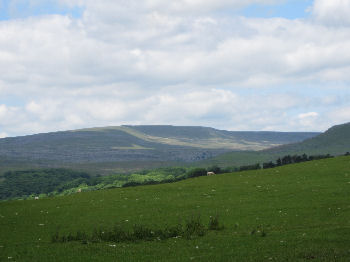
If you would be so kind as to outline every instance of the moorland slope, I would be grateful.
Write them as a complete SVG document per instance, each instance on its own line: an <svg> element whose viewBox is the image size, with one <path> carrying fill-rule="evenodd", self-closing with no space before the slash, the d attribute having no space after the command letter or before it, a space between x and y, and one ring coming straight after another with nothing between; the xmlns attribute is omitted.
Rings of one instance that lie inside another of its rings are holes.
<svg viewBox="0 0 350 262"><path fill-rule="evenodd" d="M94 128L60 132L48 133L0 139L0 168L5 166L14 168L21 167L63 167L80 168L84 167L88 170L94 168L99 170L104 169L108 170L123 166L130 169L138 167L145 168L165 165L174 165L179 162L184 163L208 159L228 151L265 149L270 147L304 140L317 135L318 133L253 132L236 132L219 130L205 127L150 126L121 126L115 127Z"/></svg>
<svg viewBox="0 0 350 262"><path fill-rule="evenodd" d="M347 124L337 125L332 127L323 133L300 142L283 145L276 147L256 151L232 152L225 153L211 159L204 161L200 164L206 166L212 164L216 164L222 166L238 166L247 164L267 162L268 161L274 161L278 158L287 155L301 155L305 153L308 155L329 154L336 156L345 154L346 152L350 152L350 123L345 123Z"/></svg>

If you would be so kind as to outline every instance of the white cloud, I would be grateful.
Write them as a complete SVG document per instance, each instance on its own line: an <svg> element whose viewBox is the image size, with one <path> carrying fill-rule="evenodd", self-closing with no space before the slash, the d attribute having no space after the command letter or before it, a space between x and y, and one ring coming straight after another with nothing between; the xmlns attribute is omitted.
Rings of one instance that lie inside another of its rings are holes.
<svg viewBox="0 0 350 262"><path fill-rule="evenodd" d="M32 101L30 103L26 105L26 108L27 112L31 113L35 113L37 114L43 112L43 108L36 102Z"/></svg>
<svg viewBox="0 0 350 262"><path fill-rule="evenodd" d="M328 118L332 120L335 123L341 123L350 122L350 106L347 106L343 107L339 107L332 111L328 113Z"/></svg>
<svg viewBox="0 0 350 262"><path fill-rule="evenodd" d="M319 116L320 115L316 112L309 112L307 113L303 113L298 115L298 118L301 119L314 118Z"/></svg>
<svg viewBox="0 0 350 262"><path fill-rule="evenodd" d="M0 104L0 121L1 119L1 118L5 117L8 110L6 105L2 104L1 106Z"/></svg>
<svg viewBox="0 0 350 262"><path fill-rule="evenodd" d="M343 26L346 25L350 25L350 2L347 0L315 0L312 9L312 13L317 20L330 25L339 25Z"/></svg>
<svg viewBox="0 0 350 262"><path fill-rule="evenodd" d="M316 125L318 121L319 114L316 112L309 112L307 113L302 113L298 115L298 119L297 123L301 126L307 129L311 129L316 126Z"/></svg>
<svg viewBox="0 0 350 262"><path fill-rule="evenodd" d="M52 15L0 22L0 95L23 101L14 107L6 103L0 107L0 128L10 135L94 126L125 124L174 124L201 125L244 130L318 130L330 126L332 114L319 109L320 105L330 112L339 112L338 121L346 121L349 102L341 98L348 94L350 59L350 32L347 27L329 26L325 15L320 11L325 2L318 0L313 4L313 19L291 20L279 18L269 19L259 19L218 15L214 10L230 8L235 9L254 3L270 4L277 1L196 1L184 0L176 2L150 0L146 1L69 1L61 0L61 4L83 6L84 13L81 19L60 15ZM341 1L334 1L333 9L342 18ZM313 93L319 93L317 99Z"/></svg>

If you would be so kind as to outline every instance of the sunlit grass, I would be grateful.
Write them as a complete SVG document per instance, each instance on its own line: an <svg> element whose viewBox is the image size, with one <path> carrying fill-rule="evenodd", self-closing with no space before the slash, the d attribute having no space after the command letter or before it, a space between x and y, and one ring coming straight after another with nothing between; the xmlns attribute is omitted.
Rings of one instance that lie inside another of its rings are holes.
<svg viewBox="0 0 350 262"><path fill-rule="evenodd" d="M339 158L308 162L271 169L236 173L189 179L177 183L97 191L50 199L23 201L0 202L0 261L199 261L350 261L350 157ZM116 243L112 242L90 243L73 242L61 243L51 243L51 237L57 230L66 236L71 232L92 232L95 227L113 228L116 223L122 223L123 228L131 230L135 224L141 224L151 228L158 228L185 223L184 219L199 214L203 220L203 225L209 225L209 217L218 215L220 224L225 225L223 230L209 231L203 236L191 239L181 238L171 238L164 240Z"/></svg>

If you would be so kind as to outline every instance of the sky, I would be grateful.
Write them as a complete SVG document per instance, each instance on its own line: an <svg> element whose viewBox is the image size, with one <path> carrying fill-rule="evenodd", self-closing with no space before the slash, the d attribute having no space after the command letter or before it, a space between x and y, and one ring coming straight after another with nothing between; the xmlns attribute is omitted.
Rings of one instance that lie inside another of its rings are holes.
<svg viewBox="0 0 350 262"><path fill-rule="evenodd" d="M159 0L0 0L0 137L6 137L98 126L153 124L205 126L228 130L273 131L324 131L334 125L350 122L350 0L179 0L175 1Z"/></svg>

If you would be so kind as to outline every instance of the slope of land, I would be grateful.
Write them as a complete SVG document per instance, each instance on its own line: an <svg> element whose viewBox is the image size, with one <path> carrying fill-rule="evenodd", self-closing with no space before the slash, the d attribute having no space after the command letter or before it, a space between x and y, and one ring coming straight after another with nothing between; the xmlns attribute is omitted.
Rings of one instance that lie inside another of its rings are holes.
<svg viewBox="0 0 350 262"><path fill-rule="evenodd" d="M0 203L0 261L162 261L328 261L349 261L350 231L350 213L349 198L350 176L350 157L339 157L338 158L314 161L271 169L196 178L170 184L108 190L76 194L71 196L28 201L12 201ZM181 238L173 238L161 241L114 242L81 242L51 243L51 238L58 229L63 234L75 233L76 231L91 232L100 226L112 227L116 222L126 229L135 224L141 224L156 228L163 228L167 225L174 225L194 215L200 214L203 224L208 223L209 217L218 214L220 222L224 224L224 230L207 232L204 236L189 240Z"/></svg>
<svg viewBox="0 0 350 262"><path fill-rule="evenodd" d="M329 129L324 133L299 143L281 146L276 148L265 150L267 152L271 152L281 154L285 154L291 152L298 154L306 153L309 154L320 154L325 153L335 155L343 154L348 151L350 151L350 123L334 126Z"/></svg>
<svg viewBox="0 0 350 262"><path fill-rule="evenodd" d="M301 142L284 145L264 150L256 151L234 152L225 153L207 161L202 162L201 165L217 164L223 166L237 166L245 164L250 164L260 162L273 161L280 157L287 155L300 155L305 153L309 155L325 154L338 155L342 155L350 151L350 123L334 126L325 132L317 136L305 140Z"/></svg>
<svg viewBox="0 0 350 262"><path fill-rule="evenodd" d="M222 153L234 150L258 150L306 139L314 136L319 133L292 133L270 132L234 132L218 130L212 128L198 127L151 126L122 126L116 127L95 128L42 134L28 136L0 139L0 166L13 167L32 165L34 167L60 167L64 166L91 169L98 169L99 165L116 167L124 165L126 169L138 166L145 168L156 166L161 166L160 162L173 164L179 162L189 162L212 158Z"/></svg>

